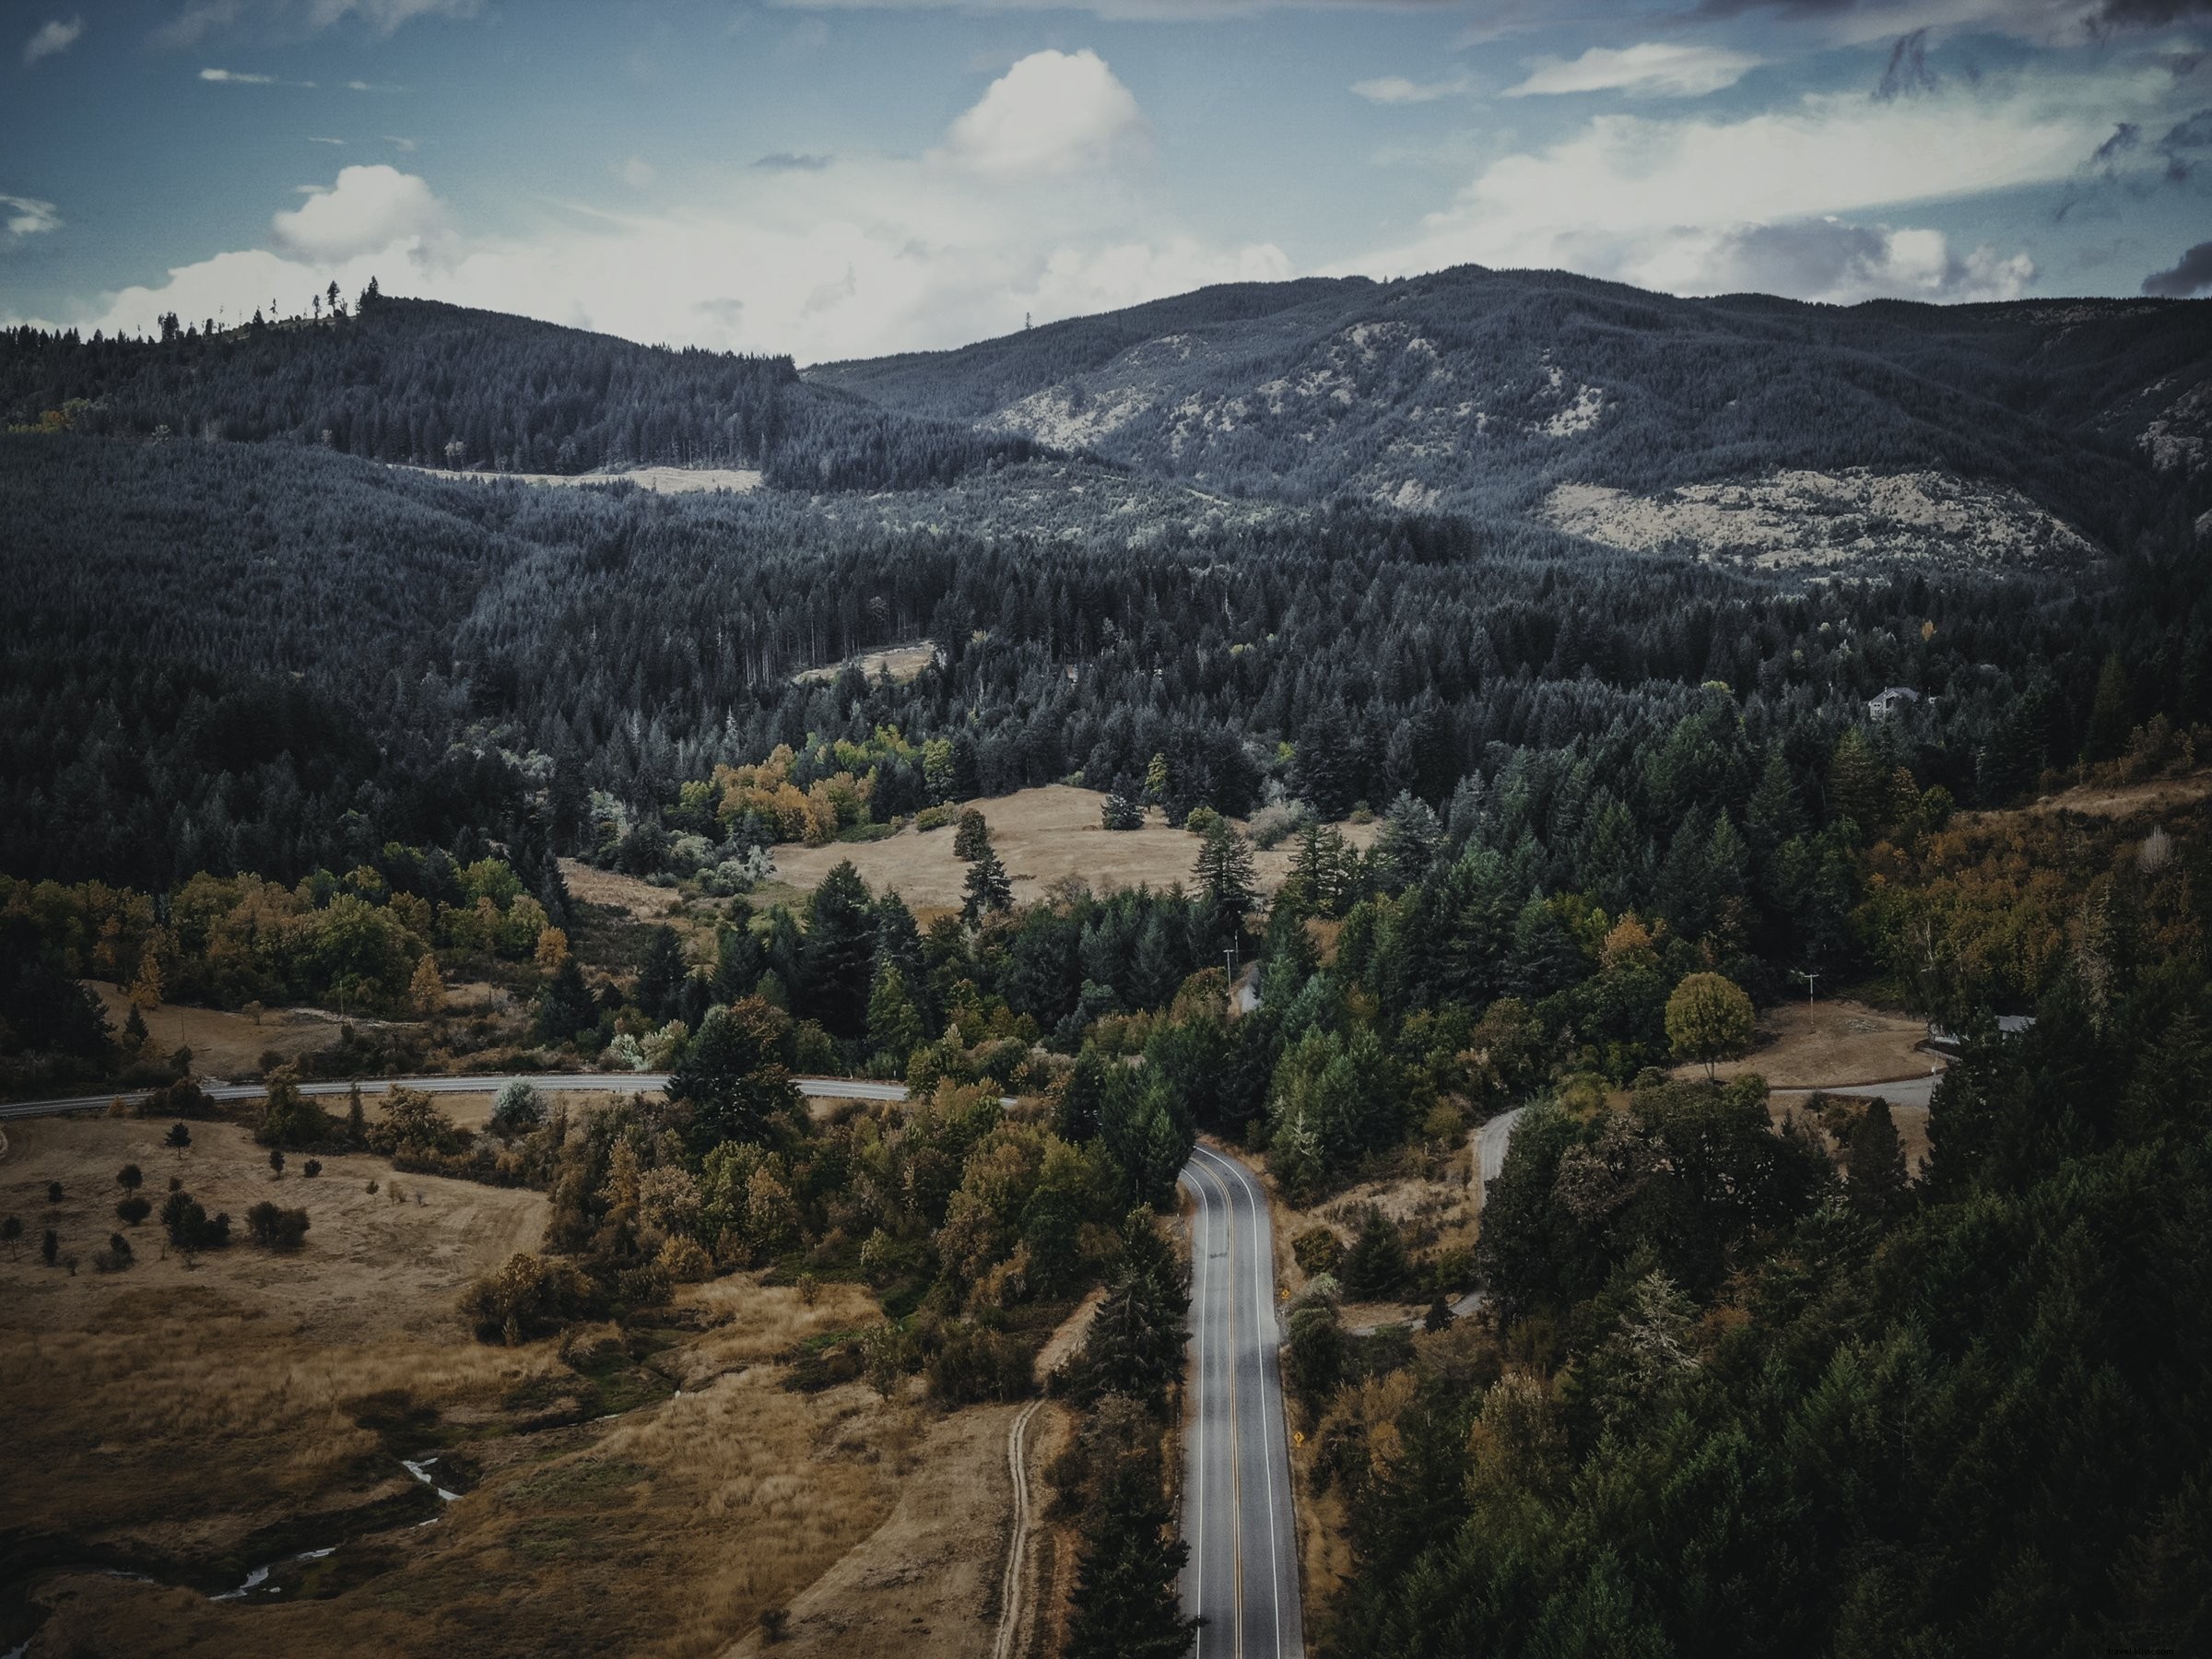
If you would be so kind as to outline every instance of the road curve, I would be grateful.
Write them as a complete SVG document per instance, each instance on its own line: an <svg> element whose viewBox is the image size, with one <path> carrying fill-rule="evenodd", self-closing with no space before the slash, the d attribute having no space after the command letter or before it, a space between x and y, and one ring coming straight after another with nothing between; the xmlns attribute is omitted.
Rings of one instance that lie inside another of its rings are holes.
<svg viewBox="0 0 2212 1659"><path fill-rule="evenodd" d="M512 1081L526 1081L543 1092L652 1092L666 1088L667 1074L622 1073L618 1074L525 1074L467 1076L443 1075L358 1080L363 1095L382 1093L400 1086L433 1094L494 1092ZM145 1099L149 1090L132 1090L0 1105L0 1120L103 1110L118 1097L130 1103ZM903 1100L907 1091L902 1084L845 1078L801 1077L793 1080L802 1095L818 1098ZM220 1102L257 1099L267 1092L264 1085L219 1084L203 1086L208 1097ZM348 1080L307 1082L300 1085L300 1094L314 1097L345 1096L355 1084Z"/></svg>
<svg viewBox="0 0 2212 1659"><path fill-rule="evenodd" d="M1280 1371L1271 1230L1266 1194L1242 1164L1199 1146L1182 1171L1182 1183L1194 1198L1190 1403L1186 1414L1182 1531L1191 1552L1182 1585L1184 1611L1204 1620L1195 1639L1196 1659L1279 1659L1304 1654L1298 1557Z"/></svg>

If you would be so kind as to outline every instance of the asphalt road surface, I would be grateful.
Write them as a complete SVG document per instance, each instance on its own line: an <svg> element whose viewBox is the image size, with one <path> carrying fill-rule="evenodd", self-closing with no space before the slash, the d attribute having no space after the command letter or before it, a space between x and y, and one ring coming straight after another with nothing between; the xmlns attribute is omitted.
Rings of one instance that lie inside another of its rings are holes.
<svg viewBox="0 0 2212 1659"><path fill-rule="evenodd" d="M426 1077L359 1080L364 1096L382 1093L396 1086L434 1094L495 1092L510 1081L525 1080L543 1092L655 1092L667 1086L665 1073ZM853 1079L802 1077L794 1080L801 1094L818 1098L903 1100L907 1094L902 1084ZM0 1105L0 1120L104 1109L116 1098L135 1102L148 1091L140 1090ZM267 1092L263 1085L202 1085L211 1099L223 1102L256 1099ZM349 1081L323 1081L300 1084L300 1094L316 1097L345 1096L354 1085Z"/></svg>
<svg viewBox="0 0 2212 1659"><path fill-rule="evenodd" d="M1199 1146L1181 1175L1197 1207L1193 1225L1192 1384L1186 1426L1182 1531L1191 1553L1183 1576L1183 1609L1204 1620L1194 1644L1198 1659L1270 1659L1304 1653L1297 1548L1279 1362L1274 1264L1267 1199L1258 1182L1240 1164Z"/></svg>

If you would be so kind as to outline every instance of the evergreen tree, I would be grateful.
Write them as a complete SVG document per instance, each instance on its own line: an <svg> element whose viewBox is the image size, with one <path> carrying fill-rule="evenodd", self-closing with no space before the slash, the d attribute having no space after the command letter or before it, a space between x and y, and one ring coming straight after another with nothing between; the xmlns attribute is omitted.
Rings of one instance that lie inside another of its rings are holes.
<svg viewBox="0 0 2212 1659"><path fill-rule="evenodd" d="M971 865L964 885L962 920L971 925L979 924L985 915L1006 912L1013 907L1010 881L994 849L987 845Z"/></svg>
<svg viewBox="0 0 2212 1659"><path fill-rule="evenodd" d="M907 990L905 978L896 962L886 960L877 971L870 995L867 1015L866 1037L869 1051L885 1062L895 1075L903 1075L909 1056L924 1040L924 1029Z"/></svg>
<svg viewBox="0 0 2212 1659"><path fill-rule="evenodd" d="M1243 837L1224 818L1210 826L1203 839L1194 872L1207 918L1205 930L1210 939L1227 943L1241 938L1245 918L1258 902L1255 873L1251 850Z"/></svg>
<svg viewBox="0 0 2212 1659"><path fill-rule="evenodd" d="M811 897L803 954L801 1010L839 1037L859 1037L865 1028L876 943L877 920L870 893L849 858L835 865Z"/></svg>
<svg viewBox="0 0 2212 1659"><path fill-rule="evenodd" d="M1848 1193L1853 1206L1880 1219L1897 1215L1909 1196L1904 1155L1888 1101L1877 1098L1867 1107L1852 1129L1845 1162L1849 1182Z"/></svg>
<svg viewBox="0 0 2212 1659"><path fill-rule="evenodd" d="M727 1140L759 1145L773 1136L781 1118L798 1110L801 1099L790 1073L791 1027L787 1018L757 996L728 1007L717 1006L709 1011L690 1046L672 1072L665 1090L670 1100L689 1106L692 1117L685 1137L700 1155Z"/></svg>
<svg viewBox="0 0 2212 1659"><path fill-rule="evenodd" d="M653 930L636 984L635 1001L651 1018L663 1021L674 1017L686 973L686 967L677 935L672 927L663 924Z"/></svg>

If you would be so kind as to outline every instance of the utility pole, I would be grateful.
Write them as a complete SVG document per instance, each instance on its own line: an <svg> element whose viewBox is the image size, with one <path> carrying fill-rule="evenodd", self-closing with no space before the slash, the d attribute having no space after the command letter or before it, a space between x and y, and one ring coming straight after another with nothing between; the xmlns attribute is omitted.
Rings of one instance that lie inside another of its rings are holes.
<svg viewBox="0 0 2212 1659"><path fill-rule="evenodd" d="M1806 982L1808 996L1808 1010L1814 1006L1814 988L1818 976L1816 972L1804 970L1792 970L1793 974Z"/></svg>

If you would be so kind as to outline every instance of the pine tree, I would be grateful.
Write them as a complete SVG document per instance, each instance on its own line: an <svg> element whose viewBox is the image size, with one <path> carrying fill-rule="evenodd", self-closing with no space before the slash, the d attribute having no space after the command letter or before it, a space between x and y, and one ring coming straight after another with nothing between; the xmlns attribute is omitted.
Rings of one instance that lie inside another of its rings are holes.
<svg viewBox="0 0 2212 1659"><path fill-rule="evenodd" d="M1888 1101L1878 1098L1870 1104L1853 1129L1846 1157L1850 1198L1854 1207L1880 1218L1894 1216L1902 1206L1908 1195L1905 1157Z"/></svg>
<svg viewBox="0 0 2212 1659"><path fill-rule="evenodd" d="M907 990L905 979L896 963L886 961L876 976L868 1005L866 1031L869 1050L887 1060L894 1072L903 1074L910 1054L925 1039L922 1025Z"/></svg>
<svg viewBox="0 0 2212 1659"><path fill-rule="evenodd" d="M1010 881L995 850L986 845L971 865L964 886L962 918L969 925L978 924L985 914L1007 912L1013 906Z"/></svg>
<svg viewBox="0 0 2212 1659"><path fill-rule="evenodd" d="M672 1017L674 1004L682 987L686 970L679 941L673 928L665 924L654 930L636 983L635 999L639 1006L654 1020L665 1020Z"/></svg>
<svg viewBox="0 0 2212 1659"><path fill-rule="evenodd" d="M1211 924L1207 930L1212 938L1225 943L1241 936L1244 920L1257 903L1256 878L1252 853L1243 837L1225 819L1215 822L1205 834L1194 871L1194 879L1199 884Z"/></svg>
<svg viewBox="0 0 2212 1659"><path fill-rule="evenodd" d="M1188 1547L1173 1534L1172 1516L1163 1491L1157 1449L1142 1443L1115 1458L1099 1486L1085 1524L1077 1560L1067 1653L1071 1659L1180 1659L1189 1652L1197 1622L1182 1615L1178 1592L1179 1576L1188 1556Z"/></svg>

